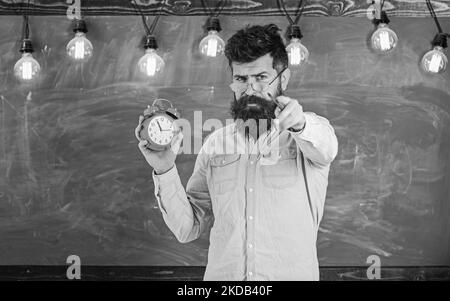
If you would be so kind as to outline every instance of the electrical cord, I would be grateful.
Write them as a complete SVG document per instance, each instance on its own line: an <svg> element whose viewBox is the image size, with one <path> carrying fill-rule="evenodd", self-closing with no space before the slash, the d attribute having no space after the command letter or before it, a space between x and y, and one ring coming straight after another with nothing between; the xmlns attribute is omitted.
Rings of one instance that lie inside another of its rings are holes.
<svg viewBox="0 0 450 301"><path fill-rule="evenodd" d="M27 5L27 7L23 15L23 19L22 36L22 40L25 39L29 39L29 18L28 18L30 6L30 0L28 0Z"/></svg>
<svg viewBox="0 0 450 301"><path fill-rule="evenodd" d="M137 5L136 0L133 0L132 2L135 9L137 10L141 17L145 30L147 35L151 35L151 32L149 27L148 26L145 16L139 6Z"/></svg>
<svg viewBox="0 0 450 301"><path fill-rule="evenodd" d="M295 20L290 16L286 9L284 2L284 0L278 0L278 5L280 6L288 20L291 26L292 25L297 25L303 12L304 6L304 5L306 1L302 0L299 3L299 7L298 5L297 10Z"/></svg>
<svg viewBox="0 0 450 301"><path fill-rule="evenodd" d="M155 18L149 28L146 18L143 12L140 7L136 2L136 0L133 0L132 3L135 9L137 10L141 17L147 36L153 35L153 33L156 27L161 15L162 9L164 5L165 1L161 3L158 14Z"/></svg>
<svg viewBox="0 0 450 301"><path fill-rule="evenodd" d="M430 0L426 0L426 3L431 15L433 18L436 24L438 31L439 34L443 33L441 26L435 12Z"/></svg>
<svg viewBox="0 0 450 301"><path fill-rule="evenodd" d="M205 10L209 13L210 17L217 18L225 7L226 0L221 0L217 2L214 12L208 4L207 6L207 0L202 0L202 5Z"/></svg>
<svg viewBox="0 0 450 301"><path fill-rule="evenodd" d="M434 46L440 46L444 48L448 48L447 39L450 36L448 33L444 33L438 19L430 0L426 0L426 3L430 13L434 20L438 31L432 42L433 47Z"/></svg>
<svg viewBox="0 0 450 301"><path fill-rule="evenodd" d="M152 35L156 27L161 16L163 7L164 7L165 1L161 3L158 14L154 20L153 21L150 27L150 32Z"/></svg>

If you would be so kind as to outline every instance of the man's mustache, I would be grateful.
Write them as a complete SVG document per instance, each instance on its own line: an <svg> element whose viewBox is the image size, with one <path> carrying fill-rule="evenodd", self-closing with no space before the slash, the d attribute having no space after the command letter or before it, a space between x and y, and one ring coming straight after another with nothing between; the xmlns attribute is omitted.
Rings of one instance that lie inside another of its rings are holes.
<svg viewBox="0 0 450 301"><path fill-rule="evenodd" d="M237 100L238 105L243 108L250 109L263 109L267 108L271 109L271 108L275 109L276 104L272 101L258 96L252 95L245 95L243 96Z"/></svg>
<svg viewBox="0 0 450 301"><path fill-rule="evenodd" d="M275 119L275 111L276 105L273 101L265 99L261 97L253 95L245 95L237 99L235 98L231 106L231 113L234 119L240 118L244 120L253 119Z"/></svg>

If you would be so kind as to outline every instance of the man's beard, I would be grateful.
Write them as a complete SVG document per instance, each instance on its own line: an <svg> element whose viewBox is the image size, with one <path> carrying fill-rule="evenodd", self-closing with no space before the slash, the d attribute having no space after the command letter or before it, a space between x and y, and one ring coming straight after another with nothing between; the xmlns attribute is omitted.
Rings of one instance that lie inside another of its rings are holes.
<svg viewBox="0 0 450 301"><path fill-rule="evenodd" d="M240 122L244 122L246 126L246 136L249 131L255 134L254 136L258 137L260 133L271 130L271 122L275 117L275 110L277 106L273 99L282 94L281 84L280 83L274 96L270 95L272 99L270 100L254 95L244 95L237 100L235 96L230 108L230 112L234 120Z"/></svg>

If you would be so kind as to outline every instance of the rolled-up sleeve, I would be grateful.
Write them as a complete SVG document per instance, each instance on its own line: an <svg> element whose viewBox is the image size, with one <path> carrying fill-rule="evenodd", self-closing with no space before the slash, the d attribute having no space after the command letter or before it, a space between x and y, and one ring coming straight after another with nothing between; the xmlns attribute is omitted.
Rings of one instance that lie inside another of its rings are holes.
<svg viewBox="0 0 450 301"><path fill-rule="evenodd" d="M301 150L304 153L305 157L314 163L321 165L327 165L331 163L337 155L338 149L338 141L334 129L326 118L317 115L311 112L305 112L305 127L300 133L292 132L291 133L294 139Z"/></svg>
<svg viewBox="0 0 450 301"><path fill-rule="evenodd" d="M201 152L197 157L193 173L189 180L185 190L181 182L176 165L164 174L158 175L153 171L153 178L155 189L155 195L164 220L169 228L180 242L184 243L192 241L198 238L208 225L212 217L211 201L206 178L206 171L208 159L205 153Z"/></svg>

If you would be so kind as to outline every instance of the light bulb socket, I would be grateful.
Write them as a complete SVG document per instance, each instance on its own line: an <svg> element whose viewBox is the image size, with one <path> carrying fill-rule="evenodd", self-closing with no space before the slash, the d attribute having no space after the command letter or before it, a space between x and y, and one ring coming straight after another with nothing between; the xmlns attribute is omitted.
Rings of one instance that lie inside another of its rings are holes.
<svg viewBox="0 0 450 301"><path fill-rule="evenodd" d="M303 36L301 32L300 27L297 25L290 25L288 28L288 37L289 39L296 38L301 39Z"/></svg>
<svg viewBox="0 0 450 301"><path fill-rule="evenodd" d="M86 22L84 20L80 19L75 19L73 23L73 32L78 33L76 32L80 32L87 33L88 32Z"/></svg>
<svg viewBox="0 0 450 301"><path fill-rule="evenodd" d="M157 42L155 36L151 35L147 35L145 38L144 43L144 49L155 49L155 51L158 47Z"/></svg>
<svg viewBox="0 0 450 301"><path fill-rule="evenodd" d="M448 47L447 40L447 34L443 33L440 33L436 34L431 44L432 44L433 47L439 46L445 49L446 48Z"/></svg>
<svg viewBox="0 0 450 301"><path fill-rule="evenodd" d="M29 39L23 39L21 43L21 46L19 51L22 53L30 53L34 52L33 46L31 40Z"/></svg>
<svg viewBox="0 0 450 301"><path fill-rule="evenodd" d="M211 17L207 19L206 26L207 31L209 31L213 30L219 32L222 30L219 19L215 17Z"/></svg>
<svg viewBox="0 0 450 301"><path fill-rule="evenodd" d="M388 17L386 12L385 11L381 11L380 18L381 19L373 19L373 23L377 26L380 24L389 24L390 22L389 18Z"/></svg>

